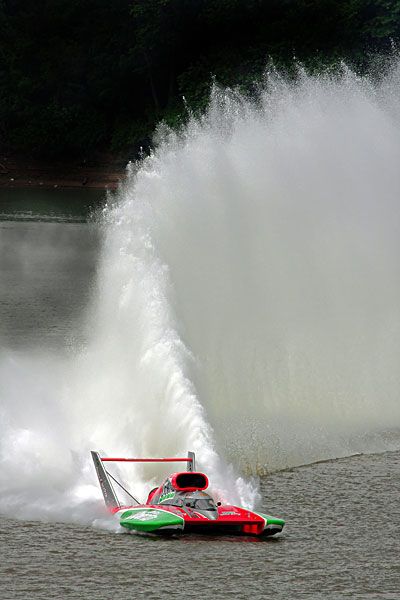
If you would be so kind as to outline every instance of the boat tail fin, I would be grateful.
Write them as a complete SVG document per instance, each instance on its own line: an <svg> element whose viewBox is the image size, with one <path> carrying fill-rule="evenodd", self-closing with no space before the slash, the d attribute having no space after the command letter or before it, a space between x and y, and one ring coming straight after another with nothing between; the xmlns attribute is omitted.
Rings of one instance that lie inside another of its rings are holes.
<svg viewBox="0 0 400 600"><path fill-rule="evenodd" d="M98 452L91 451L92 458L94 463L100 486L104 499L107 508L111 509L121 507L109 477L104 467L101 459Z"/></svg>
<svg viewBox="0 0 400 600"><path fill-rule="evenodd" d="M195 453L190 451L188 453L188 458L189 460L187 464L187 471L192 472L196 471L195 458Z"/></svg>

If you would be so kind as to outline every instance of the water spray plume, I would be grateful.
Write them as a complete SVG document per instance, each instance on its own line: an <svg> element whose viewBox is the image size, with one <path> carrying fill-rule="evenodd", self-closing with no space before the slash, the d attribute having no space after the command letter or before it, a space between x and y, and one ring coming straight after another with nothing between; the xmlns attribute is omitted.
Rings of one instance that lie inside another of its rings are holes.
<svg viewBox="0 0 400 600"><path fill-rule="evenodd" d="M340 74L312 76L302 72L294 82L270 73L256 97L248 98L235 91L214 88L207 113L199 119L192 115L181 133L160 129L158 143L150 156L131 166L116 203L110 203L102 216L103 240L95 293L87 316L88 342L85 351L57 365L63 375L37 390L30 384L24 408L13 405L13 380L8 377L1 388L3 440L12 440L2 451L0 478L2 511L16 502L27 511L29 497L44 490L54 501L75 499L71 513L85 515L96 498L89 450L93 448L113 455L138 456L185 455L187 450L195 451L218 496L251 506L257 500L257 488L242 476L363 451L377 451L400 446L400 368L399 194L400 190L400 67L396 64L378 82L357 76L345 67ZM148 485L160 475L159 466L120 466L123 479L144 499ZM31 368L40 373L40 366L28 357L12 371L22 384ZM23 465L27 465L32 446L36 449L35 477L27 477ZM33 420L22 418L28 408L36 414ZM9 372L5 353L1 372Z"/></svg>

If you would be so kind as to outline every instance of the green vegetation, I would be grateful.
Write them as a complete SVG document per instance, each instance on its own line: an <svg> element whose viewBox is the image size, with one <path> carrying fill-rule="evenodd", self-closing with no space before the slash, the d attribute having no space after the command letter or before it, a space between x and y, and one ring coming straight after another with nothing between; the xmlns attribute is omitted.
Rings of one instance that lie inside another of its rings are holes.
<svg viewBox="0 0 400 600"><path fill-rule="evenodd" d="M319 66L342 58L362 68L369 54L390 52L392 43L400 37L400 0L198 0L18 0L0 0L0 147L11 152L46 157L85 157L97 150L134 153L141 145L146 147L157 122L162 119L173 125L179 122L184 110L182 95L193 110L204 107L213 75L222 84L248 86L261 74L269 57L279 66L291 64L294 56L307 64Z"/></svg>

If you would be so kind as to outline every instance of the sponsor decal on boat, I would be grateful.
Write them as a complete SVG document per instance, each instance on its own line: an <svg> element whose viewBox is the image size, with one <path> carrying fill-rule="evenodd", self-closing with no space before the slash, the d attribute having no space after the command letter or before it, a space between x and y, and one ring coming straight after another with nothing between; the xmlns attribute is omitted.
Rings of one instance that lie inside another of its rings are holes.
<svg viewBox="0 0 400 600"><path fill-rule="evenodd" d="M158 512L156 511L142 510L144 511L138 511L133 513L124 519L127 520L131 520L129 519L142 521L149 520L153 520L157 518L158 516Z"/></svg>
<svg viewBox="0 0 400 600"><path fill-rule="evenodd" d="M160 496L159 502L161 503L165 501L174 497L175 496L175 492L168 492L170 493L165 493Z"/></svg>

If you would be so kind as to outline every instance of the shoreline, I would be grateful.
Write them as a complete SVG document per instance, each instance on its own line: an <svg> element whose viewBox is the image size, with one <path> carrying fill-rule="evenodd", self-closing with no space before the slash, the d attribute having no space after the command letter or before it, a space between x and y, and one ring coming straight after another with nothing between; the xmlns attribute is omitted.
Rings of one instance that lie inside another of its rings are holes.
<svg viewBox="0 0 400 600"><path fill-rule="evenodd" d="M119 183L125 176L126 162L107 156L89 161L85 160L80 162L57 162L53 163L28 159L17 158L5 155L0 155L0 189L26 188L39 189L80 189L85 188L103 190L116 190Z"/></svg>

